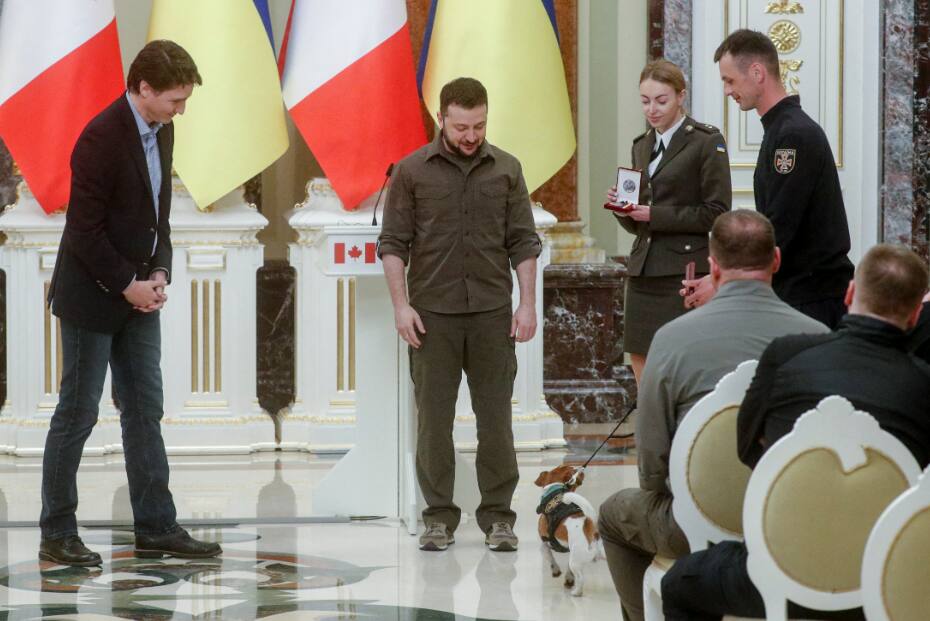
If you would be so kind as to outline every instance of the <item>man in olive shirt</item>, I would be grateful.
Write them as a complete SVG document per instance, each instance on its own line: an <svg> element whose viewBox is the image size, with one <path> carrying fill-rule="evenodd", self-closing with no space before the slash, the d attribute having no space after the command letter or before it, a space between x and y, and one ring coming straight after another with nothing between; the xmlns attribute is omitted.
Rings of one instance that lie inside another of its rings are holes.
<svg viewBox="0 0 930 621"><path fill-rule="evenodd" d="M541 249L520 164L514 157L486 142L487 92L477 79L459 78L445 85L440 93L439 132L435 140L399 162L388 194L379 249L394 307L397 332L409 345L411 373L418 411L416 471L427 507L422 514L426 529L420 540L421 550L446 550L459 523L461 510L453 502L455 460L452 434L458 390L463 369L467 377L477 424L478 448L476 465L481 502L475 514L491 551L514 551L518 542L512 530L516 517L510 506L518 478L511 423L511 401L516 370L515 342L529 341L536 332L535 288L536 259ZM516 269L521 301L513 313L511 268ZM405 280L404 265L410 264Z"/></svg>

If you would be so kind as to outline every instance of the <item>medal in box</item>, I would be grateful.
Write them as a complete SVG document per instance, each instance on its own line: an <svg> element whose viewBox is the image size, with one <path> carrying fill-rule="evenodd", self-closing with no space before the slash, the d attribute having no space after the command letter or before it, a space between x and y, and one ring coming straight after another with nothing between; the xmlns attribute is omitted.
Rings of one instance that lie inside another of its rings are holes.
<svg viewBox="0 0 930 621"><path fill-rule="evenodd" d="M623 167L618 167L616 189L617 187L617 198L616 202L609 202L604 204L604 208L614 211L626 213L633 210L635 205L638 203L640 194L640 187L642 175L641 171Z"/></svg>

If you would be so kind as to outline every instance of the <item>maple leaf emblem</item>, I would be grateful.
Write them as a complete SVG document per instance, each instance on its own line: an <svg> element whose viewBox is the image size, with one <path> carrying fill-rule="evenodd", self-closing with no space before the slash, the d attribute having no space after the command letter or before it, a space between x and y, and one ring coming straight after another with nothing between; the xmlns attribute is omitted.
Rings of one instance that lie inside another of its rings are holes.
<svg viewBox="0 0 930 621"><path fill-rule="evenodd" d="M358 260L361 255L362 255L362 251L358 247L357 245L353 245L353 247L349 250L347 254L354 260Z"/></svg>

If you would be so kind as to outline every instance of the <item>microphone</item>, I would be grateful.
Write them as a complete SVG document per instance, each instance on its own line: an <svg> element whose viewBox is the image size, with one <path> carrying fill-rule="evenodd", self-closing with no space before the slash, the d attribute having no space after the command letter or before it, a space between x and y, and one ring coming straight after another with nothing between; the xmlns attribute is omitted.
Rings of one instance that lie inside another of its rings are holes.
<svg viewBox="0 0 930 621"><path fill-rule="evenodd" d="M385 173L385 178L378 195L376 199L372 221L371 226L378 226L377 217L377 209L383 192L389 179L390 179L394 166L393 162L389 164Z"/></svg>

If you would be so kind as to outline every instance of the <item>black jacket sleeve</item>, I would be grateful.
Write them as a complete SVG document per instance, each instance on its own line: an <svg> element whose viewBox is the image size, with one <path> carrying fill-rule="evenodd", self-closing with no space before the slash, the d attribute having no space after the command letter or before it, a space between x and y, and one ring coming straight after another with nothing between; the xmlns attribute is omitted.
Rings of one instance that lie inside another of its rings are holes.
<svg viewBox="0 0 930 621"><path fill-rule="evenodd" d="M764 351L760 358L753 378L739 409L737 420L737 446L739 459L752 469L766 450L762 443L767 412L766 407L768 403L777 370L776 355L775 351L778 339L775 340Z"/></svg>
<svg viewBox="0 0 930 621"><path fill-rule="evenodd" d="M790 131L777 138L772 161L765 163L766 182L765 187L766 201L765 214L772 222L776 236L776 244L784 251L792 242L804 217L805 209L811 204L811 199L823 171L825 151L817 138L805 136L800 132ZM793 164L789 172L777 172L776 161L780 152L790 159L793 151Z"/></svg>

